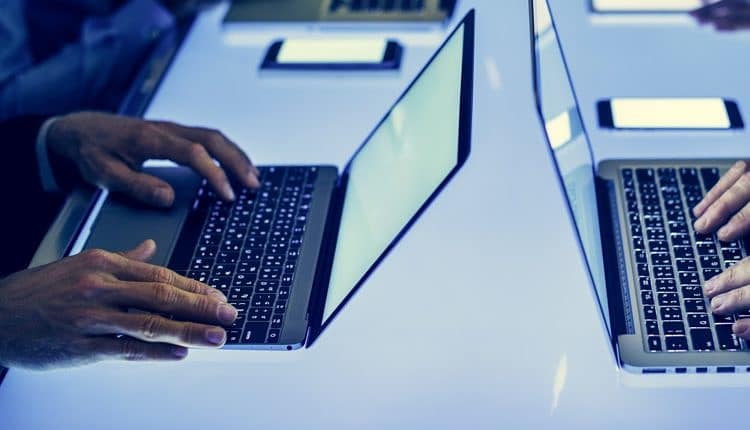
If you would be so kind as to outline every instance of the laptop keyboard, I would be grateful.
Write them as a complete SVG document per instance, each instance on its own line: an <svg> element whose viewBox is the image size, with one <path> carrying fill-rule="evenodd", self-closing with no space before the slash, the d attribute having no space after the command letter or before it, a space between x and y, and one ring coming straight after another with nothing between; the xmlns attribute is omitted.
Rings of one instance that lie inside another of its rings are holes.
<svg viewBox="0 0 750 430"><path fill-rule="evenodd" d="M329 7L329 11L334 13L343 11L350 12L419 12L425 9L425 0L332 0Z"/></svg>
<svg viewBox="0 0 750 430"><path fill-rule="evenodd" d="M694 216L691 209L703 198L704 193L716 184L720 176L719 168L625 168L620 171L623 182L633 254L640 292L639 302L642 313L642 330L647 336L647 350L652 352L735 351L750 350L750 345L732 334L732 324L736 319L750 318L750 310L731 315L715 315L710 312L710 304L703 294L702 283L739 261L746 255L743 244L739 241L726 243L718 240L715 235L699 235L693 230Z"/></svg>
<svg viewBox="0 0 750 430"><path fill-rule="evenodd" d="M237 320L227 328L227 344L271 344L278 343L286 312L303 237L317 172L315 167L284 167L260 167L261 187L257 190L237 187L237 199L232 204L218 199L203 180L170 262L169 267L191 278L205 283L219 290L227 296L229 303L239 310Z"/></svg>

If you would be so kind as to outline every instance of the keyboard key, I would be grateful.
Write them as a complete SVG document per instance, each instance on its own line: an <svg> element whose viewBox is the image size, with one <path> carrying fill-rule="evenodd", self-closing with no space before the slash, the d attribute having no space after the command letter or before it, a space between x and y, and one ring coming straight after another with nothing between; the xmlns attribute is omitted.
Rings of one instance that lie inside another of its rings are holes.
<svg viewBox="0 0 750 430"><path fill-rule="evenodd" d="M723 250L722 251L722 255L725 260L741 260L743 257L740 249L725 249Z"/></svg>
<svg viewBox="0 0 750 430"><path fill-rule="evenodd" d="M238 329L233 329L235 330L228 330L227 333L226 344L236 344L240 343L242 334L242 331Z"/></svg>
<svg viewBox="0 0 750 430"><path fill-rule="evenodd" d="M687 351L688 347L687 338L684 336L666 336L665 339L665 350L672 352Z"/></svg>
<svg viewBox="0 0 750 430"><path fill-rule="evenodd" d="M686 234L671 234L670 237L673 246L691 246L691 244L690 237Z"/></svg>
<svg viewBox="0 0 750 430"><path fill-rule="evenodd" d="M732 328L732 324L718 324L715 326L717 338L717 343L720 350L733 351L739 351L741 347L739 340L736 335L733 334Z"/></svg>
<svg viewBox="0 0 750 430"><path fill-rule="evenodd" d="M667 253L651 253L650 256L652 264L653 265L671 265L671 258L669 254Z"/></svg>
<svg viewBox="0 0 750 430"><path fill-rule="evenodd" d="M649 320L645 323L646 327L646 331L648 335L658 335L659 333L659 329L658 322L654 320Z"/></svg>
<svg viewBox="0 0 750 430"><path fill-rule="evenodd" d="M270 329L266 341L268 343L274 344L279 342L280 330L278 329Z"/></svg>
<svg viewBox="0 0 750 430"><path fill-rule="evenodd" d="M641 291L645 291L653 289L652 288L651 281L650 277L646 277L643 276L639 277L639 286Z"/></svg>
<svg viewBox="0 0 750 430"><path fill-rule="evenodd" d="M703 294L701 286L696 285L688 285L682 287L682 292L683 298L690 299L694 299L703 298Z"/></svg>
<svg viewBox="0 0 750 430"><path fill-rule="evenodd" d="M704 299L684 299L684 308L686 312L691 313L706 313L706 305Z"/></svg>
<svg viewBox="0 0 750 430"><path fill-rule="evenodd" d="M679 277L680 285L696 285L700 284L699 276L697 272L680 272Z"/></svg>
<svg viewBox="0 0 750 430"><path fill-rule="evenodd" d="M670 279L674 278L674 274L672 266L668 265L669 266L653 266L654 276L656 278L663 278Z"/></svg>
<svg viewBox="0 0 750 430"><path fill-rule="evenodd" d="M651 291L645 291L641 292L641 304L644 305L654 305L654 301L653 294Z"/></svg>
<svg viewBox="0 0 750 430"><path fill-rule="evenodd" d="M676 246L673 250L674 254L677 259L686 258L693 259L694 255L692 247L686 246Z"/></svg>
<svg viewBox="0 0 750 430"><path fill-rule="evenodd" d="M665 321L674 320L682 320L682 310L678 307L660 307L659 311L661 318L661 320Z"/></svg>
<svg viewBox="0 0 750 430"><path fill-rule="evenodd" d="M701 168L700 173L704 183L705 189L709 190L717 183L720 178L719 169L717 168Z"/></svg>
<svg viewBox="0 0 750 430"><path fill-rule="evenodd" d="M708 280L715 276L720 274L721 273L721 269L703 269L702 272L703 272L703 276L705 280Z"/></svg>
<svg viewBox="0 0 750 430"><path fill-rule="evenodd" d="M698 243L696 246L698 254L701 256L713 255L717 255L717 252L715 244L709 243Z"/></svg>
<svg viewBox="0 0 750 430"><path fill-rule="evenodd" d="M679 297L677 293L658 293L658 301L660 306L679 306Z"/></svg>
<svg viewBox="0 0 750 430"><path fill-rule="evenodd" d="M709 322L708 315L704 314L687 314L687 319L689 327L694 328L709 328Z"/></svg>
<svg viewBox="0 0 750 430"><path fill-rule="evenodd" d="M695 260L691 259L676 259L677 270L680 272L691 272L697 270L697 266Z"/></svg>
<svg viewBox="0 0 750 430"><path fill-rule="evenodd" d="M691 329L690 332L692 342L694 350L703 351L711 351L715 349L712 334L710 329Z"/></svg>
<svg viewBox="0 0 750 430"><path fill-rule="evenodd" d="M656 279L656 288L657 292L677 292L676 284L674 279Z"/></svg>
<svg viewBox="0 0 750 430"><path fill-rule="evenodd" d="M245 326L244 332L242 338L241 343L245 344L262 343L266 340L266 334L268 330L269 322L248 322Z"/></svg>
<svg viewBox="0 0 750 430"><path fill-rule="evenodd" d="M685 335L685 330L683 322L679 321L667 321L663 323L663 330L665 335Z"/></svg>
<svg viewBox="0 0 750 430"><path fill-rule="evenodd" d="M662 351L662 347L661 340L658 336L648 336L647 343L648 341L648 347L650 352Z"/></svg>

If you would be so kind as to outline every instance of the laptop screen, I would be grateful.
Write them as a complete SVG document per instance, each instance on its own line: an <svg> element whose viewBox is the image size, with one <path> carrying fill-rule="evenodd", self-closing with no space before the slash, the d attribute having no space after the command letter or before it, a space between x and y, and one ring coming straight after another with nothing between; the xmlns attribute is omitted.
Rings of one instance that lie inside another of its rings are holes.
<svg viewBox="0 0 750 430"><path fill-rule="evenodd" d="M546 0L531 0L533 23L535 89L538 107L544 126L550 148L563 185L578 235L607 326L610 327L604 271L604 262L601 245L600 231L596 199L595 180L592 156L577 102L560 43L553 24Z"/></svg>
<svg viewBox="0 0 750 430"><path fill-rule="evenodd" d="M472 52L465 52L466 39L473 38L473 14L469 13L411 85L386 115L351 160L346 172L348 179L330 279L323 314L324 323L328 320L395 241L447 178L462 161L462 140L468 139L468 131L462 132L462 111L471 111L461 103L467 99L465 92L470 91L472 58Z"/></svg>

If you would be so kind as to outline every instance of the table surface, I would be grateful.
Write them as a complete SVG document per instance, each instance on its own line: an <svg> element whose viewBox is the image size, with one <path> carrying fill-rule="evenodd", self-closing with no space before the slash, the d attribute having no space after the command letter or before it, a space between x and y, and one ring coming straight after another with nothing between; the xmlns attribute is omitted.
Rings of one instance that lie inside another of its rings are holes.
<svg viewBox="0 0 750 430"><path fill-rule="evenodd" d="M164 364L107 362L85 367L44 372L10 371L0 390L0 429L113 429L272 428L445 429L466 428L612 428L697 426L745 422L750 375L633 375L617 369L589 284L533 104L527 1L461 1L457 19L471 6L477 9L477 38L473 148L469 161L312 348L288 352L193 351L185 362ZM257 163L344 163L441 41L447 29L388 31L406 46L402 71L379 73L259 73L257 67L268 43L280 36L327 33L378 34L373 29L329 28L317 25L238 27L223 33L219 22L227 5L219 5L199 17L146 116L217 127L242 145ZM745 75L750 34L720 34L698 26L682 15L591 15L586 1L555 0L552 7L597 157L747 156L747 132L608 132L597 129L594 104L600 97L658 95L681 96L726 96L737 100L743 113L750 112L750 94Z"/></svg>

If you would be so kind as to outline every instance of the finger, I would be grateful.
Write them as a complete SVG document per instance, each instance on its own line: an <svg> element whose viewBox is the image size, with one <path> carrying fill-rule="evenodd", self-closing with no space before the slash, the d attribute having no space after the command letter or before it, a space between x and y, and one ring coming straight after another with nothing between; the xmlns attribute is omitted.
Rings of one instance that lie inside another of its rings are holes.
<svg viewBox="0 0 750 430"><path fill-rule="evenodd" d="M147 343L164 343L186 347L220 347L225 343L226 333L223 328L214 326L189 322L174 321L155 314L141 313L129 313L113 311L108 311L89 319L87 326L81 327L84 332L91 335L123 334Z"/></svg>
<svg viewBox="0 0 750 430"><path fill-rule="evenodd" d="M747 340L750 340L750 320L746 319L741 319L734 323L732 328L735 335Z"/></svg>
<svg viewBox="0 0 750 430"><path fill-rule="evenodd" d="M743 286L750 284L750 258L746 258L717 275L705 282L704 289L705 297L711 298Z"/></svg>
<svg viewBox="0 0 750 430"><path fill-rule="evenodd" d="M145 262L152 258L156 250L156 244L153 240L149 239L142 242L133 249L125 252L118 252L118 254L130 259Z"/></svg>
<svg viewBox="0 0 750 430"><path fill-rule="evenodd" d="M747 169L749 167L745 161L738 161L722 176L715 186L711 188L700 202L693 208L693 212L697 217L701 217L707 208L712 204L732 186L741 176Z"/></svg>
<svg viewBox="0 0 750 430"><path fill-rule="evenodd" d="M700 233L707 233L712 232L720 226L724 224L727 220L750 200L750 173L744 173L732 186L713 203L709 206L701 217L695 222L695 229Z"/></svg>
<svg viewBox="0 0 750 430"><path fill-rule="evenodd" d="M748 203L733 216L730 219L725 225L718 230L717 234L719 239L726 242L732 241L741 237L750 230L750 203Z"/></svg>
<svg viewBox="0 0 750 430"><path fill-rule="evenodd" d="M256 188L260 186L259 178L259 172L245 152L241 150L237 144L233 142L221 133L217 131L198 127L186 127L171 123L161 123L164 127L188 140L202 144L209 152L213 156L233 175L247 187Z"/></svg>
<svg viewBox="0 0 750 430"><path fill-rule="evenodd" d="M219 291L207 285L195 280L180 275L164 267L153 265L139 261L128 259L114 253L112 267L109 269L119 280L137 282L151 282L168 284L188 292L205 295L212 295L226 302L226 297Z"/></svg>
<svg viewBox="0 0 750 430"><path fill-rule="evenodd" d="M159 207L168 207L172 205L174 200L174 191L170 185L164 181L153 176L132 170L129 166L119 161L112 161L107 165L102 185L111 190L117 192L121 192L143 203Z"/></svg>
<svg viewBox="0 0 750 430"><path fill-rule="evenodd" d="M747 310L750 306L750 286L743 286L716 296L711 299L711 308L712 312L722 315L730 314L739 310Z"/></svg>
<svg viewBox="0 0 750 430"><path fill-rule="evenodd" d="M160 343L149 343L131 338L122 338L98 337L91 339L88 346L88 350L92 355L100 357L102 359L119 359L132 361L155 360L159 361L170 360L181 360L187 356L188 351L185 347Z"/></svg>
<svg viewBox="0 0 750 430"><path fill-rule="evenodd" d="M144 310L173 315L180 319L204 322L214 324L229 325L233 323L237 316L237 310L226 302L211 294L205 295L185 291L169 284L150 282L121 282L110 289L105 300L110 303Z"/></svg>

